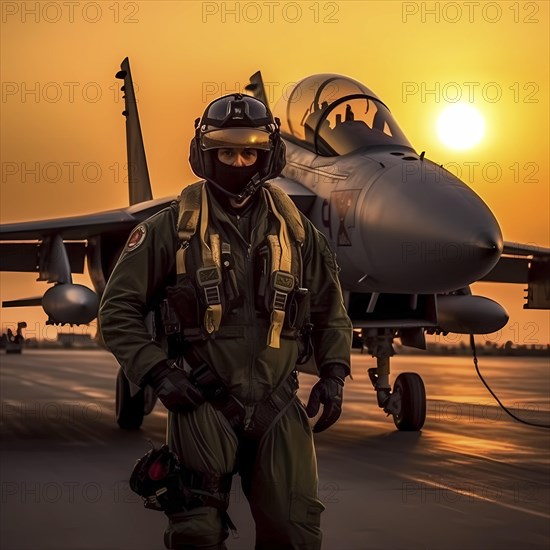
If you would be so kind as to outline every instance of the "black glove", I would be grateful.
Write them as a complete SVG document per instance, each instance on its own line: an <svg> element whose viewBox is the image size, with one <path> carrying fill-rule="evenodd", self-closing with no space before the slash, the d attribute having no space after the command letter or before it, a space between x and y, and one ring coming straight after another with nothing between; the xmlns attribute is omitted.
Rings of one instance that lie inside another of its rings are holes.
<svg viewBox="0 0 550 550"><path fill-rule="evenodd" d="M146 381L152 386L156 394L165 407L173 412L189 412L195 409L206 400L198 388L192 383L187 375L183 370L171 366L169 362L164 362L158 364L149 371Z"/></svg>
<svg viewBox="0 0 550 550"><path fill-rule="evenodd" d="M313 428L313 432L317 433L325 430L335 423L341 415L342 409L344 378L350 373L350 369L346 366L341 364L331 364L323 366L321 370L321 378L313 387L311 391L306 409L307 416L311 418L318 413L321 402L323 405L323 412Z"/></svg>

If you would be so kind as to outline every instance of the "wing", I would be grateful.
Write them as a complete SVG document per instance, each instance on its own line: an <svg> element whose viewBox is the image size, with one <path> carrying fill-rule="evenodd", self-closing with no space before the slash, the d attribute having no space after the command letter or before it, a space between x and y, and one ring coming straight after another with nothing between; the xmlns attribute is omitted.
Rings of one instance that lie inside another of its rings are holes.
<svg viewBox="0 0 550 550"><path fill-rule="evenodd" d="M550 309L550 248L518 243L505 242L502 255L494 268L480 280L488 282L497 282L527 284L527 294L524 309Z"/></svg>
<svg viewBox="0 0 550 550"><path fill-rule="evenodd" d="M44 250L44 243L57 235L61 237L67 253L72 273L83 273L87 241L93 238L124 234L124 241L131 229L144 220L166 207L178 197L165 198L147 201L125 208L84 215L7 224L0 224L0 271L23 272L39 272L40 258ZM278 177L271 181L282 188L292 199L303 213L308 215L317 195L299 183L284 177Z"/></svg>
<svg viewBox="0 0 550 550"><path fill-rule="evenodd" d="M148 201L126 208L85 215L7 224L0 225L0 271L33 272L40 272L45 258L49 257L53 241L60 236L67 254L71 273L83 273L88 240L96 238L105 238L109 236L120 236L124 240L132 228L142 221L169 205L176 197ZM41 276L39 280L45 280Z"/></svg>

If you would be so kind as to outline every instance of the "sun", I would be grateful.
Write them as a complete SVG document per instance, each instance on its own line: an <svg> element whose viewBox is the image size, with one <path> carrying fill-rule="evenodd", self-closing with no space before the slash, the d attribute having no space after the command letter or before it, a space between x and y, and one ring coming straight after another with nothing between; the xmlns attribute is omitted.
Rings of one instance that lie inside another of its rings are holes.
<svg viewBox="0 0 550 550"><path fill-rule="evenodd" d="M440 115L437 121L437 129L440 140L446 145L453 149L468 149L478 144L484 135L485 129L485 123L483 118L477 109L469 105L459 103L447 107Z"/></svg>

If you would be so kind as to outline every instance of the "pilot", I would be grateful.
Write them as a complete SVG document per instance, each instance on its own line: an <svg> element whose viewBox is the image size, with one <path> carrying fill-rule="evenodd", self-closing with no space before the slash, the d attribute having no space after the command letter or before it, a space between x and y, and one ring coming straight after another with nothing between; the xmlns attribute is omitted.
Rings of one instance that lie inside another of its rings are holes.
<svg viewBox="0 0 550 550"><path fill-rule="evenodd" d="M312 433L328 429L341 415L344 380L350 373L351 325L344 306L338 278L338 268L326 239L297 209L287 195L268 180L278 176L285 164L285 148L279 134L279 123L261 101L248 95L232 94L213 101L195 123L196 133L191 143L190 162L193 171L205 180L184 188L178 202L150 218L133 230L105 289L100 308L101 335L131 381L142 387L150 383L168 412L167 442L182 466L179 506L170 506L164 541L168 549L223 549L232 523L227 513L233 475L239 472L244 495L248 499L256 528L256 549L319 549L321 545L320 515L324 508L318 497L318 474ZM312 389L306 408L297 398L297 362L313 354L320 377ZM152 309L157 311L156 326L162 328L162 345L150 337L143 318ZM311 430L308 420L318 414L322 404L322 413Z"/></svg>

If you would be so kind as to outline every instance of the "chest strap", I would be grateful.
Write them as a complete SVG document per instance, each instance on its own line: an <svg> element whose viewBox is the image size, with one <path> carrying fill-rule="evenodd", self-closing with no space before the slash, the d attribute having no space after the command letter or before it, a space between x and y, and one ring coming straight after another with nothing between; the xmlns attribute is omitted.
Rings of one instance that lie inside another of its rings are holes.
<svg viewBox="0 0 550 550"><path fill-rule="evenodd" d="M219 330L222 318L221 286L222 282L221 259L222 253L219 235L208 231L209 208L206 187L203 181L186 187L181 193L177 228L180 245L176 253L176 268L178 276L186 273L185 257L190 240L195 234L200 220L200 238L202 261L202 267L196 270L197 284L204 294L203 298L206 305L203 322L206 332L211 334ZM305 231L297 208L288 196L278 187L269 185L265 187L266 194L271 210L279 223L279 234L267 236L271 252L271 273L270 280L273 296L267 345L276 349L280 348L280 339L285 317L285 309L289 295L295 288L295 279L292 273L292 250L290 233L299 247L305 239Z"/></svg>
<svg viewBox="0 0 550 550"><path fill-rule="evenodd" d="M273 293L273 302L271 305L271 323L267 339L267 345L276 349L280 348L280 337L284 322L286 302L295 285L295 280L291 272L292 261L291 248L288 232L287 224L283 216L279 212L269 190L266 190L266 196L272 211L279 223L279 233L278 237L274 235L268 235L268 241L271 251L271 276L270 280Z"/></svg>
<svg viewBox="0 0 550 550"><path fill-rule="evenodd" d="M305 239L305 229L298 209L290 197L280 188L273 184L265 185L265 189L267 190L277 207L278 212L283 216L287 223L293 238L299 245L302 245Z"/></svg>
<svg viewBox="0 0 550 550"><path fill-rule="evenodd" d="M222 308L220 288L222 282L220 265L221 261L220 239L218 234L209 234L208 227L208 219L209 211L206 187L203 182L187 186L180 195L180 203L177 232L180 244L176 254L176 270L178 275L185 274L186 270L185 258L190 239L195 235L198 223L200 218L200 238L202 258L202 267L196 270L197 284L204 294L203 298L206 305L203 322L204 329L210 334L218 330L221 322L222 314Z"/></svg>
<svg viewBox="0 0 550 550"><path fill-rule="evenodd" d="M198 286L204 291L205 301L207 307L204 316L204 324L205 330L210 334L219 330L222 317L222 308L220 288L222 282L221 271L221 261L220 238L218 234L211 233L208 240L208 199L205 185L203 185L201 192L200 238L201 242L202 261L203 267L198 269L196 274ZM210 240L210 246L206 243Z"/></svg>
<svg viewBox="0 0 550 550"><path fill-rule="evenodd" d="M178 275L186 273L185 256L191 237L195 234L199 219L201 203L201 183L187 186L181 193L179 199L179 207L177 231L178 233L179 246L176 255L176 269Z"/></svg>

